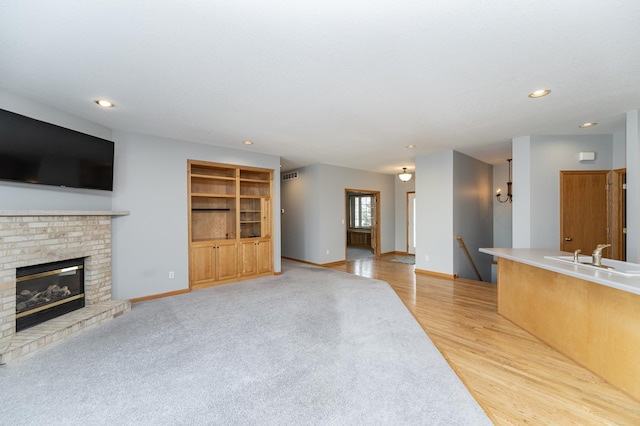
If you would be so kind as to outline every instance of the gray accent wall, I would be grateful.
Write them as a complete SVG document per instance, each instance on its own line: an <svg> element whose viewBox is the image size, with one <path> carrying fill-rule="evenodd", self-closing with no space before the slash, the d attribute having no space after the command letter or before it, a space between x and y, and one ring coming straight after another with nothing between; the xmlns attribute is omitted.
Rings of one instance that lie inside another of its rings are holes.
<svg viewBox="0 0 640 426"><path fill-rule="evenodd" d="M297 170L298 178L282 182L282 207L285 211L282 215L282 252L283 256L316 264L325 264L346 260L346 229L348 221L345 215L345 189L380 191L380 228L381 253L393 252L395 245L395 200L394 176L323 164L315 164Z"/></svg>
<svg viewBox="0 0 640 426"><path fill-rule="evenodd" d="M491 281L491 269L492 257L479 252L479 248L494 246L493 237L493 175L492 166L483 162L458 152L453 151L453 237L461 236L475 265L479 272L483 281ZM478 279L471 263L456 239L453 254L453 271L463 278Z"/></svg>
<svg viewBox="0 0 640 426"><path fill-rule="evenodd" d="M416 205L417 213L416 226L417 231L416 268L422 270L450 275L456 274L464 278L478 279L463 249L459 247L456 236L461 235L484 281L490 281L492 257L478 253L479 247L493 247L493 233L492 166L455 151L444 151L416 157Z"/></svg>

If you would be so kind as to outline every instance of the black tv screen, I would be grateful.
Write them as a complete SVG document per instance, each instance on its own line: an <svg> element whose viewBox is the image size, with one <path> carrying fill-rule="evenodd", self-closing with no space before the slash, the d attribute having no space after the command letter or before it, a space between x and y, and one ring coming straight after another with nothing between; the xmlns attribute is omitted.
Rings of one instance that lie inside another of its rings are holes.
<svg viewBox="0 0 640 426"><path fill-rule="evenodd" d="M0 109L0 179L5 180L57 186L113 191L114 144L110 141L20 115L12 112Z"/></svg>

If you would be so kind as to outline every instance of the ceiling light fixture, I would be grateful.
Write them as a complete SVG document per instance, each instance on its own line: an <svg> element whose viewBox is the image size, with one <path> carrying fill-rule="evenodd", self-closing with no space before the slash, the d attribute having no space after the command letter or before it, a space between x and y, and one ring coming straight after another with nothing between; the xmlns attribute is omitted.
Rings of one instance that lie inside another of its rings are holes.
<svg viewBox="0 0 640 426"><path fill-rule="evenodd" d="M417 146L411 144L409 145L407 145L406 148L409 149L413 149Z"/></svg>
<svg viewBox="0 0 640 426"><path fill-rule="evenodd" d="M552 91L548 89L541 89L530 93L528 96L530 98L539 98L548 95Z"/></svg>
<svg viewBox="0 0 640 426"><path fill-rule="evenodd" d="M101 106L106 108L110 108L114 107L114 104L111 102L107 100L103 99L99 99L95 101L95 103Z"/></svg>
<svg viewBox="0 0 640 426"><path fill-rule="evenodd" d="M592 127L597 125L597 123L593 122L587 122L580 125L578 126L581 128L587 128Z"/></svg>
<svg viewBox="0 0 640 426"><path fill-rule="evenodd" d="M499 187L496 193L496 198L499 203L506 203L507 201L511 203L512 201L512 178L511 165L512 159L508 159L509 169L509 179L507 183L507 195L506 199L502 200L501 199L501 190Z"/></svg>
<svg viewBox="0 0 640 426"><path fill-rule="evenodd" d="M242 142L244 145L253 145L253 142L248 140L246 140Z"/></svg>
<svg viewBox="0 0 640 426"><path fill-rule="evenodd" d="M412 179L412 175L406 171L408 169L405 167L403 167L403 173L402 173L398 175L399 179L403 182L407 182Z"/></svg>

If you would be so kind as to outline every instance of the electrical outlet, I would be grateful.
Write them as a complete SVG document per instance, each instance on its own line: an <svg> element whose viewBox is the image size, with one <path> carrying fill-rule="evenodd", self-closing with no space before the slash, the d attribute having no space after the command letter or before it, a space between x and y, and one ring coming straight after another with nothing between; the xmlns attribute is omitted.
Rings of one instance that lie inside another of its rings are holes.
<svg viewBox="0 0 640 426"><path fill-rule="evenodd" d="M328 256L330 252L327 248L326 253Z"/></svg>
<svg viewBox="0 0 640 426"><path fill-rule="evenodd" d="M174 279L175 276L174 271L170 271L169 274L169 279Z"/></svg>
<svg viewBox="0 0 640 426"><path fill-rule="evenodd" d="M429 261L429 255L425 255L425 261Z"/></svg>

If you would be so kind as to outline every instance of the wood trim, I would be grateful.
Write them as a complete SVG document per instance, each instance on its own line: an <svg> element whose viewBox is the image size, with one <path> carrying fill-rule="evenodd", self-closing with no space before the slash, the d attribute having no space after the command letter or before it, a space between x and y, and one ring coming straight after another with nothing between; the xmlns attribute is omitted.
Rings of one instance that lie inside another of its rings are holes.
<svg viewBox="0 0 640 426"><path fill-rule="evenodd" d="M409 194L414 194L415 197L415 191L407 191L405 194L405 239L406 253L404 254L408 255L409 251ZM414 222L416 218L414 216Z"/></svg>
<svg viewBox="0 0 640 426"><path fill-rule="evenodd" d="M625 221L626 211L626 190L622 187L626 182L626 168L613 170L612 174L611 191L611 209L612 225L611 229L613 253L612 258L623 261L626 261L626 235L624 232L626 225Z"/></svg>
<svg viewBox="0 0 640 426"><path fill-rule="evenodd" d="M136 298L130 299L130 303L132 303L132 304L161 298L174 296L176 295L188 293L191 291L188 287L187 289L183 289L164 293L152 295Z"/></svg>
<svg viewBox="0 0 640 426"><path fill-rule="evenodd" d="M447 274L433 271L418 269L417 268L414 270L415 274L421 275L425 275L449 279L454 279L458 278L458 274Z"/></svg>
<svg viewBox="0 0 640 426"><path fill-rule="evenodd" d="M320 267L331 267L346 264L346 260L343 260L329 263L321 264L303 260L295 258L284 256L281 257L284 259L286 259L302 263Z"/></svg>

